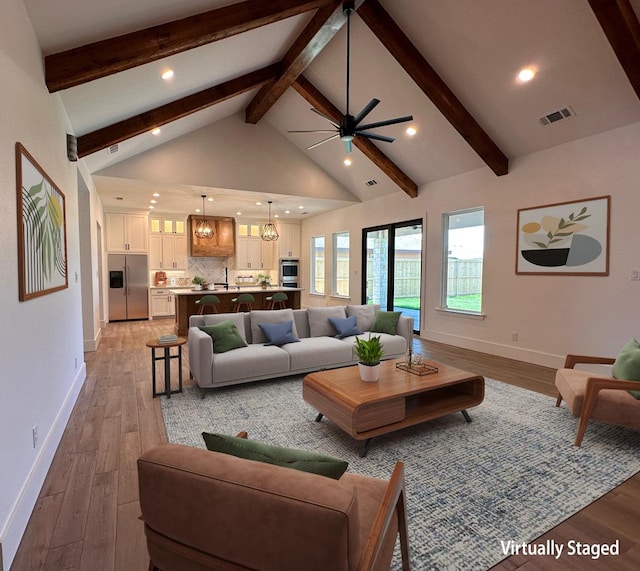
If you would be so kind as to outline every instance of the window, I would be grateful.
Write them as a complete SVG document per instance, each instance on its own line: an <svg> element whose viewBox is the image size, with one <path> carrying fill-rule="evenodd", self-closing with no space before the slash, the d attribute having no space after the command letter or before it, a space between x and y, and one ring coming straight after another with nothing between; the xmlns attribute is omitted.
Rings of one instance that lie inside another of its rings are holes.
<svg viewBox="0 0 640 571"><path fill-rule="evenodd" d="M349 297L349 232L333 233L333 295L344 297Z"/></svg>
<svg viewBox="0 0 640 571"><path fill-rule="evenodd" d="M311 273L310 278L310 293L325 294L325 288L324 278L325 274L325 237L323 236L311 237L311 258L310 269Z"/></svg>
<svg viewBox="0 0 640 571"><path fill-rule="evenodd" d="M482 280L484 237L484 208L478 208L469 210L443 214L443 269L442 308L469 313L481 313L482 305Z"/></svg>

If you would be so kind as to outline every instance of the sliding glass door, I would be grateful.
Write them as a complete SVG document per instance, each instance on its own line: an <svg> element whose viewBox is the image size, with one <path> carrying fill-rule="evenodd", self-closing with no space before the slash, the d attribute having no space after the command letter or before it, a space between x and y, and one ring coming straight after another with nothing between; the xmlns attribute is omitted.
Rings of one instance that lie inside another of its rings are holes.
<svg viewBox="0 0 640 571"><path fill-rule="evenodd" d="M420 326L422 238L422 220L412 220L410 221L363 229L363 273L362 282L363 303L378 304L385 310L400 311L414 318L414 327L417 332Z"/></svg>

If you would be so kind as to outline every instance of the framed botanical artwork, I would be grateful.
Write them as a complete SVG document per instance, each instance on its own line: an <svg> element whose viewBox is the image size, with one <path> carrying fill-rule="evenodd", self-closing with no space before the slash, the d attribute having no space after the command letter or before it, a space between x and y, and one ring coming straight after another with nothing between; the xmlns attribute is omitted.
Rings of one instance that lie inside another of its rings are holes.
<svg viewBox="0 0 640 571"><path fill-rule="evenodd" d="M525 275L563 275L606 276L609 272L609 240L610 196L602 196L577 201L565 202L518 210L517 227L516 274Z"/></svg>
<svg viewBox="0 0 640 571"><path fill-rule="evenodd" d="M19 290L19 301L24 301L60 290L68 287L66 227L65 196L38 163L20 143L16 143L17 207Z"/></svg>

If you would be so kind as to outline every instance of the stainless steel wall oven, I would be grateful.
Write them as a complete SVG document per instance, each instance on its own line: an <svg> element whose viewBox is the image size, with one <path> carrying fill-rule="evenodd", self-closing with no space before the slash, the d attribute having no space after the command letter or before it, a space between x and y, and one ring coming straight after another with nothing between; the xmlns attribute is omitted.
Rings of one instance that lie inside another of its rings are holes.
<svg viewBox="0 0 640 571"><path fill-rule="evenodd" d="M280 259L280 270L279 274L282 287L299 287L299 260L287 258L285 259Z"/></svg>

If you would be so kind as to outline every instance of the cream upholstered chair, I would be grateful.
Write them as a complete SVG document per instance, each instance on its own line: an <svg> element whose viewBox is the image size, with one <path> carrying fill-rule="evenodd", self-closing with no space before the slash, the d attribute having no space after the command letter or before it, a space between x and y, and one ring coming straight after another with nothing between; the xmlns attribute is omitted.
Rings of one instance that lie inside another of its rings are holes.
<svg viewBox="0 0 640 571"><path fill-rule="evenodd" d="M574 416L579 417L577 433L574 445L580 446L582 442L589 420L596 420L607 423L616 424L632 428L640 428L640 401L630 394L629 390L640 390L640 382L618 379L612 377L574 368L579 364L596 364L613 365L616 360L612 358L577 355L566 355L564 367L556 372L555 385L559 392L555 406L559 406L564 398Z"/></svg>

